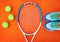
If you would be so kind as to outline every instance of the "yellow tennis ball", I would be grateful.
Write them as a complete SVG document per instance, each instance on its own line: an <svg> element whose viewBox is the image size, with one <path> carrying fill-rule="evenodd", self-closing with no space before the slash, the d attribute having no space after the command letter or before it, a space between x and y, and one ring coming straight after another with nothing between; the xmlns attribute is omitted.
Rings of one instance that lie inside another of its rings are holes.
<svg viewBox="0 0 60 42"><path fill-rule="evenodd" d="M8 22L3 22L2 25L3 28L8 28L9 24Z"/></svg>
<svg viewBox="0 0 60 42"><path fill-rule="evenodd" d="M13 14L9 14L8 16L8 20L14 20L14 15Z"/></svg>
<svg viewBox="0 0 60 42"><path fill-rule="evenodd" d="M6 12L11 12L11 6L6 6L5 9Z"/></svg>

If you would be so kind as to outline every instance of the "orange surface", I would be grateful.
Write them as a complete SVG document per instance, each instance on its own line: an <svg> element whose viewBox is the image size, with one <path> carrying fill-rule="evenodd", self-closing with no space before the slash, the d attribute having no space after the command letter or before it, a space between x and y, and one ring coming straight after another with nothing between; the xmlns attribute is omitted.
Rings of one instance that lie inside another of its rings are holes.
<svg viewBox="0 0 60 42"><path fill-rule="evenodd" d="M25 41L24 37L21 32L18 28L19 28L17 24L16 17L18 10L19 6L23 3L29 1L31 1L35 2L39 4L42 10L43 14L42 13L43 17L42 19L44 20L42 20L42 24L41 28L38 33L37 33L35 37L34 42L60 42L60 31L47 31L44 27L44 25L46 21L45 22L44 17L47 13L51 12L60 11L60 0L0 0L0 42L25 42ZM8 13L6 12L5 12L4 8L5 10L5 6L9 5L12 6L12 12L9 12L12 13L15 15L15 20L13 21L9 21L7 18L7 17L9 13ZM3 21L8 21L10 25L8 29L3 29L1 25Z"/></svg>

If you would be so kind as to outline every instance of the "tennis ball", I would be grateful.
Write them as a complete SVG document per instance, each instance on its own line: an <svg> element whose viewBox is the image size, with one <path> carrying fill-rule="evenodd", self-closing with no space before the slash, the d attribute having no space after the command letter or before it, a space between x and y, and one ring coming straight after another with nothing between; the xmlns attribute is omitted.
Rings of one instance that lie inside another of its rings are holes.
<svg viewBox="0 0 60 42"><path fill-rule="evenodd" d="M9 25L8 22L3 22L2 25L3 28L8 28Z"/></svg>
<svg viewBox="0 0 60 42"><path fill-rule="evenodd" d="M8 17L9 20L14 20L14 15L13 14L9 14Z"/></svg>
<svg viewBox="0 0 60 42"><path fill-rule="evenodd" d="M6 12L10 12L11 10L11 6L6 6L5 9Z"/></svg>

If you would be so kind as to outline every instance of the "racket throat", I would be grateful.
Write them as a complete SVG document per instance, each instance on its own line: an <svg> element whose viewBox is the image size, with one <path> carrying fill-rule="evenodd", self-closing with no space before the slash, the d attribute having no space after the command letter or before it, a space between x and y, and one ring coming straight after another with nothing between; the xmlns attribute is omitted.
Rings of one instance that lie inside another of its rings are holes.
<svg viewBox="0 0 60 42"><path fill-rule="evenodd" d="M30 35L25 35L25 38L26 42L33 42L34 38L34 35L28 36Z"/></svg>

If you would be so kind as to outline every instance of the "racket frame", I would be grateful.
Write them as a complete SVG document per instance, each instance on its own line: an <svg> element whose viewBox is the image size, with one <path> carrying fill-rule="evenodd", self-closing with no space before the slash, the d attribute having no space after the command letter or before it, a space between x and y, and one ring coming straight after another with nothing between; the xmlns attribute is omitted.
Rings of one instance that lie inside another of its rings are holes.
<svg viewBox="0 0 60 42"><path fill-rule="evenodd" d="M33 34L32 40L31 38L31 42L33 42L34 38L36 34L39 30L41 26L42 22L42 11L40 7L37 3L31 2L25 2L27 3L23 3L19 8L18 10L17 19L16 17L18 24L19 28L21 31L26 41L27 42L29 41L27 39L26 36L32 36ZM34 5L39 9L40 13L40 23L37 29L34 33L28 34L23 31L20 25L19 18L20 12L22 8L26 5L27 5L30 4Z"/></svg>

